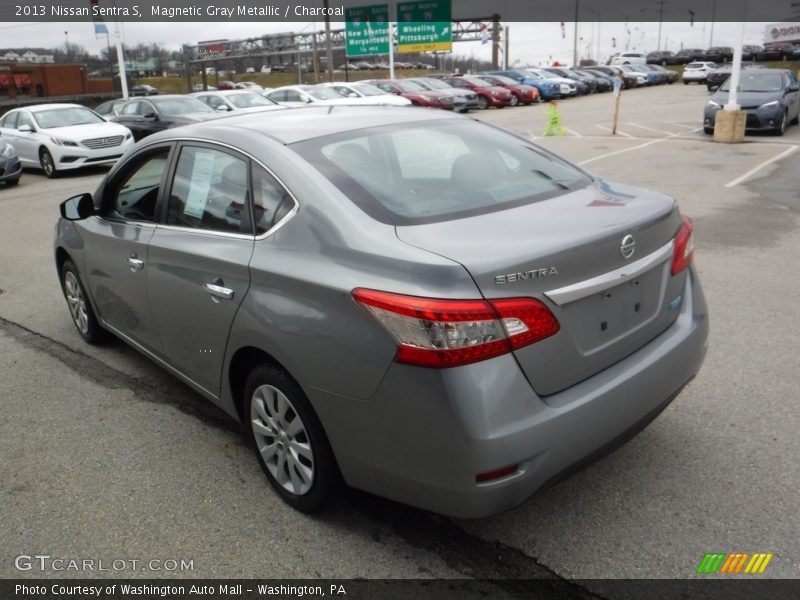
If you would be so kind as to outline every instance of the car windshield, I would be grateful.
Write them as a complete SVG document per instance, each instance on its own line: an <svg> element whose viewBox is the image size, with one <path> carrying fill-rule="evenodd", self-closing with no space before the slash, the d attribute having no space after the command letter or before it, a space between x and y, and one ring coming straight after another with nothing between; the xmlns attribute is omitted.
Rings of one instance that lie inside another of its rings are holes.
<svg viewBox="0 0 800 600"><path fill-rule="evenodd" d="M539 80L544 79L544 77L538 73L533 71L526 71L526 72L522 74L528 79Z"/></svg>
<svg viewBox="0 0 800 600"><path fill-rule="evenodd" d="M469 120L448 120L375 127L295 143L290 147L313 165L349 198L371 216L383 222L398 225L442 221L492 212L551 198L590 184L590 178L576 168L537 148L525 140L485 124Z"/></svg>
<svg viewBox="0 0 800 600"><path fill-rule="evenodd" d="M272 106L276 104L272 101L256 93L243 93L239 94L229 94L226 99L238 108L245 108L265 106Z"/></svg>
<svg viewBox="0 0 800 600"><path fill-rule="evenodd" d="M499 83L505 85L517 84L517 82L510 78L505 76L496 75L492 75L491 80Z"/></svg>
<svg viewBox="0 0 800 600"><path fill-rule="evenodd" d="M777 92L782 90L783 86L783 75L779 73L745 72L740 73L739 87L738 88L739 92ZM720 87L720 91L730 91L730 78Z"/></svg>
<svg viewBox="0 0 800 600"><path fill-rule="evenodd" d="M386 92L377 87L370 84L361 83L357 83L350 86L364 96L371 96L386 95Z"/></svg>
<svg viewBox="0 0 800 600"><path fill-rule="evenodd" d="M415 92L424 91L424 88L418 84L410 81L395 81L396 85L403 91L408 92Z"/></svg>
<svg viewBox="0 0 800 600"><path fill-rule="evenodd" d="M303 90L314 98L318 100L328 100L341 99L342 95L337 92L332 88L326 87L310 87Z"/></svg>
<svg viewBox="0 0 800 600"><path fill-rule="evenodd" d="M482 79L474 77L465 77L464 79L468 81L474 85L481 87L491 87L492 84Z"/></svg>
<svg viewBox="0 0 800 600"><path fill-rule="evenodd" d="M103 123L106 121L86 107L77 107L59 108L39 111L32 113L37 124L40 128L46 129L98 123Z"/></svg>
<svg viewBox="0 0 800 600"><path fill-rule="evenodd" d="M148 98L148 100L154 102L160 112L164 116L179 116L184 114L202 112L215 112L209 106L194 98L186 97L177 97L173 98L162 98L158 99L152 98Z"/></svg>

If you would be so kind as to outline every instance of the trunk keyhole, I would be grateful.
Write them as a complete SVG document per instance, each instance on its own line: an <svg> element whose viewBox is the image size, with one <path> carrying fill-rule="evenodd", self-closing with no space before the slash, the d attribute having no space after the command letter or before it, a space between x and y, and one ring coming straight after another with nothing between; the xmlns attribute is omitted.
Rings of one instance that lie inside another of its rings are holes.
<svg viewBox="0 0 800 600"><path fill-rule="evenodd" d="M641 308L641 304L638 302L634 305L635 312L639 312Z"/></svg>
<svg viewBox="0 0 800 600"><path fill-rule="evenodd" d="M606 331L608 327L608 325L606 321L602 321L600 325L601 331Z"/></svg>

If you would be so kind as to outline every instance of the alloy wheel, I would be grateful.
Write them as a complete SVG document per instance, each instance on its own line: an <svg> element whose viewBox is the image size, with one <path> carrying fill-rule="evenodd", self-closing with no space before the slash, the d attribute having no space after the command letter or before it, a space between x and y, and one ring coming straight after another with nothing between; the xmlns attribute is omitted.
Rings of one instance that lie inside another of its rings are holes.
<svg viewBox="0 0 800 600"><path fill-rule="evenodd" d="M282 391L272 385L261 385L254 390L251 399L251 425L258 450L269 472L278 484L289 493L299 496L308 493L313 484L315 475L314 456L309 435L302 420L289 399Z"/></svg>
<svg viewBox="0 0 800 600"><path fill-rule="evenodd" d="M49 178L52 178L55 174L56 170L54 161L51 154L46 150L42 150L40 157L40 163L45 175Z"/></svg>
<svg viewBox="0 0 800 600"><path fill-rule="evenodd" d="M80 286L75 275L72 271L67 271L64 277L65 293L71 315L75 324L83 335L88 335L89 325L85 299Z"/></svg>

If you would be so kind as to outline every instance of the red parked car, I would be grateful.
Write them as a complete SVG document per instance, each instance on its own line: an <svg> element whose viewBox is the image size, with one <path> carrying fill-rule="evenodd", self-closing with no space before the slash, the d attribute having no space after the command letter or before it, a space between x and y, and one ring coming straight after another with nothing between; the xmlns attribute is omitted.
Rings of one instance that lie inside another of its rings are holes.
<svg viewBox="0 0 800 600"><path fill-rule="evenodd" d="M411 81L399 79L401 80L376 80L368 82L387 92L402 96L410 100L414 105L449 110L454 110L454 99L453 95L445 91L431 90L427 90L421 86Z"/></svg>
<svg viewBox="0 0 800 600"><path fill-rule="evenodd" d="M479 108L484 109L491 107L503 108L512 103L512 93L508 90L502 87L494 86L485 80L474 76L465 75L463 76L446 76L441 78L453 86L471 90L478 95Z"/></svg>
<svg viewBox="0 0 800 600"><path fill-rule="evenodd" d="M481 75L479 78L494 86L501 87L510 91L512 95L510 102L511 107L521 104L528 105L539 100L539 93L537 88L529 85L521 84L514 80L508 77L499 75Z"/></svg>
<svg viewBox="0 0 800 600"><path fill-rule="evenodd" d="M217 89L220 90L232 90L236 89L236 85L234 81L222 81L218 84Z"/></svg>

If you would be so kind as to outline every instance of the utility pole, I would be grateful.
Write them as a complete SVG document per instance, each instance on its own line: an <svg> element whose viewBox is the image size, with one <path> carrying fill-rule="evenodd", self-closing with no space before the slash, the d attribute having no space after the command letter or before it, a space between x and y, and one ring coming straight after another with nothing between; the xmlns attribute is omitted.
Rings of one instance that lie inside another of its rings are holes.
<svg viewBox="0 0 800 600"><path fill-rule="evenodd" d="M492 28L492 69L498 69L499 67L500 32L501 30L500 23L500 17L497 13L492 16L493 23Z"/></svg>
<svg viewBox="0 0 800 600"><path fill-rule="evenodd" d="M574 38L573 43L573 67L578 65L578 41L579 9L579 0L575 0Z"/></svg>
<svg viewBox="0 0 800 600"><path fill-rule="evenodd" d="M713 47L714 26L715 22L716 4L716 0L712 0L711 21L710 34L709 43L709 47Z"/></svg>
<svg viewBox="0 0 800 600"><path fill-rule="evenodd" d="M504 44L504 52L503 69L506 70L509 68L510 61L509 58L509 43L510 27L506 25L505 29Z"/></svg>
<svg viewBox="0 0 800 600"><path fill-rule="evenodd" d="M329 0L323 0L323 4L325 9L325 20L326 42L326 67L327 77L329 82L333 82L333 60L331 40L330 18L329 14Z"/></svg>

